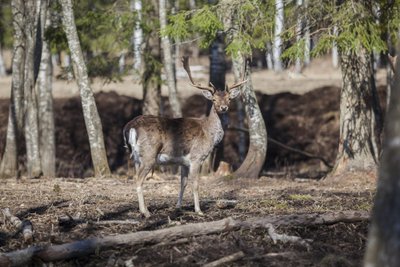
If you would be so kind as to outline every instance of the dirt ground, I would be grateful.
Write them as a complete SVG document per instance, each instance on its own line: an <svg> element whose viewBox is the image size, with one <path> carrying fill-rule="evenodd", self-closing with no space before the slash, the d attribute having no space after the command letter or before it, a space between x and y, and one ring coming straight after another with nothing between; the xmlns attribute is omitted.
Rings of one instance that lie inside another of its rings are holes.
<svg viewBox="0 0 400 267"><path fill-rule="evenodd" d="M2 207L10 207L11 211L20 218L30 220L35 228L35 245L60 244L95 236L101 236L160 229L183 224L218 220L227 217L239 219L281 214L323 213L333 211L370 211L375 185L374 174L355 174L347 175L341 184L311 180L277 179L262 177L257 180L236 180L208 177L202 177L200 187L201 205L205 215L199 216L193 213L193 205L190 186L185 194L183 211L178 212L174 209L179 186L178 177L150 178L144 186L145 196L152 216L148 219L143 218L139 213L133 181L120 177L109 179L98 179L92 178L80 179L62 178L39 180L9 180L1 181L0 199ZM212 235L193 237L185 241L162 245L150 244L117 247L99 252L92 256L54 263L50 266L199 266L239 251L243 251L245 256L227 266L361 266L367 234L368 222L363 221L356 223L339 223L331 225L311 226L280 226L276 229L278 233L297 236L303 239L311 239L308 246L298 244L278 242L274 244L264 229L244 230ZM11 225L3 222L0 226L0 251L5 252L26 247ZM96 225L87 221L124 220L138 220L136 225L113 224L107 225ZM225 209L219 209L216 204L219 199L237 200L236 206ZM78 223L64 224L58 219L67 216L81 219Z"/></svg>
<svg viewBox="0 0 400 267"><path fill-rule="evenodd" d="M229 217L240 219L273 215L321 213L343 211L370 211L375 190L376 173L351 173L328 180L319 180L327 174L328 168L319 160L310 158L269 142L267 160L260 178L256 180L223 178L208 176L202 177L200 185L201 205L205 215L199 216L193 213L193 205L190 185L185 194L183 211L175 211L179 185L178 177L158 172L145 183L144 192L152 216L147 220L140 215L133 180L128 179L127 155L122 143L121 129L126 122L141 112L141 86L131 77L127 77L123 82L104 85L101 81L95 79L93 86L100 115L102 120L108 158L114 176L103 179L92 178L89 148L77 89L74 81L69 82L56 80L54 84L57 155L57 176L61 178L30 180L25 178L0 181L0 208L7 208L22 220L31 220L35 231L34 245L60 244L95 236L113 235L148 230L164 229L175 225L211 221ZM226 266L361 266L367 236L368 222L364 220L356 223L342 222L330 225L311 226L278 226L277 232L311 240L308 246L290 243L274 243L263 229L234 231L221 234L193 237L181 242L114 247L87 257L57 262L49 266L199 266L239 251L244 251L244 257ZM268 132L268 136L286 145L325 158L331 165L335 159L338 135L340 72L330 66L329 59L317 60L300 75L288 71L278 74L263 70L255 70L252 77ZM178 86L185 116L200 116L205 113L206 102L195 90L186 85L187 78L178 76ZM27 247L19 233L6 220L0 220L0 252L7 252ZM0 78L0 152L4 149L11 78ZM237 144L239 136L237 131L227 131L224 142L225 150L225 160L235 168L240 165ZM138 224L117 224L99 225L91 222L110 220L133 220ZM207 78L207 68L203 66L193 73L194 78L204 82ZM380 69L377 79L383 104L385 77L384 72ZM220 199L237 201L236 205L221 210L216 204ZM233 104L230 114L230 126L236 126L236 108ZM59 218L69 216L80 219L75 223L65 224ZM23 145L20 149L21 174L25 173ZM233 78L228 75L228 83Z"/></svg>

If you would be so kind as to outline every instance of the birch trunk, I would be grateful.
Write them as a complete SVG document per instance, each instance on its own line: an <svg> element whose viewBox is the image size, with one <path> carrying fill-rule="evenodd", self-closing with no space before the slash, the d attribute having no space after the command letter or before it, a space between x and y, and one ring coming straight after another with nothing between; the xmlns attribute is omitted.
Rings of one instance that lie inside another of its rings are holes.
<svg viewBox="0 0 400 267"><path fill-rule="evenodd" d="M13 18L14 40L13 44L12 73L12 80L10 104L9 110L7 132L5 149L0 166L0 178L6 178L17 177L18 173L17 155L18 153L18 142L23 131L23 115L24 93L23 89L25 53L25 45L23 32L24 24L24 0L13 0L11 3Z"/></svg>
<svg viewBox="0 0 400 267"><path fill-rule="evenodd" d="M379 155L379 128L377 119L382 115L379 112L376 89L374 84L371 62L371 55L362 48L360 48L357 53L346 52L342 52L340 58L342 73L342 87L340 95L340 135L338 152L335 165L332 174L338 174L345 171L368 170L372 170L376 168Z"/></svg>
<svg viewBox="0 0 400 267"><path fill-rule="evenodd" d="M383 153L379 168L379 177L376 196L372 216L372 221L369 231L367 247L364 265L366 267L379 267L381 266L394 267L400 266L400 256L399 252L400 244L400 217L398 211L400 208L400 181L399 177L400 169L399 161L400 157L399 141L400 135L400 67L398 60L396 70L394 85L394 90L392 91L389 108L387 115L387 123L385 123L385 137Z"/></svg>
<svg viewBox="0 0 400 267"><path fill-rule="evenodd" d="M37 35L40 12L40 1L25 1L25 19L26 23L24 28L24 32L26 39L25 54L24 81L24 95L25 117L25 138L26 144L27 164L28 178L39 178L42 174L41 161L39 143L38 109L38 105L36 97L35 86L38 70L38 58L40 61L41 49L41 41L40 34Z"/></svg>
<svg viewBox="0 0 400 267"><path fill-rule="evenodd" d="M303 27L303 22L301 16L303 14L298 14L296 32L297 30L296 41L298 42L300 41L302 37ZM302 60L299 56L296 60L295 68L295 72L297 73L301 73L302 69ZM303 0L297 0L297 8L299 9L301 8L303 4Z"/></svg>
<svg viewBox="0 0 400 267"><path fill-rule="evenodd" d="M71 0L60 0L62 8L62 21L67 37L68 44L71 54L75 76L79 88L82 104L82 108L86 127L88 135L94 172L95 176L102 177L110 175L110 171L106 155L106 151L104 143L103 133L101 121L98 112L93 93L90 87L87 71L82 52L75 24Z"/></svg>
<svg viewBox="0 0 400 267"><path fill-rule="evenodd" d="M56 173L55 164L56 151L55 144L55 131L53 107L52 86L52 66L50 49L48 43L44 38L44 32L50 25L50 20L47 14L48 0L42 0L42 5L40 17L41 23L42 41L42 53L37 83L39 108L38 112L40 120L39 123L40 148L41 162L44 177L55 177Z"/></svg>
<svg viewBox="0 0 400 267"><path fill-rule="evenodd" d="M283 30L284 16L284 9L283 0L276 0L275 3L276 8L275 21L275 28L274 39L273 50L274 66L274 70L278 72L282 71L281 52L282 41L281 36Z"/></svg>
<svg viewBox="0 0 400 267"><path fill-rule="evenodd" d="M339 57L338 50L336 42L333 42L332 51L332 64L334 68L338 68L339 66ZM335 25L333 29L333 32L334 36L337 36L338 34L337 26Z"/></svg>
<svg viewBox="0 0 400 267"><path fill-rule="evenodd" d="M249 67L249 62L243 62L243 57L238 57L233 60L233 66L235 77L239 80L243 75L243 65L246 64L245 80L248 80L242 88L242 98L245 108L249 131L249 148L245 159L239 168L234 172L234 176L238 177L257 178L264 165L267 149L267 133L265 123L257 101L255 93L252 86L250 66Z"/></svg>
<svg viewBox="0 0 400 267"><path fill-rule="evenodd" d="M171 108L173 117L178 118L182 117L181 105L178 99L176 82L174 70L174 63L172 55L171 44L168 36L162 36L161 39L162 49L163 55L164 67L167 83L169 94L169 101ZM160 29L162 31L167 27L167 21L166 0L159 0L159 7Z"/></svg>
<svg viewBox="0 0 400 267"><path fill-rule="evenodd" d="M131 0L130 2L131 10L132 12L136 12L137 16L137 20L134 28L132 40L133 50L134 55L133 56L134 63L133 65L133 69L137 71L140 71L142 67L142 63L141 48L143 41L143 33L142 29L140 25L142 18L142 1L140 0Z"/></svg>

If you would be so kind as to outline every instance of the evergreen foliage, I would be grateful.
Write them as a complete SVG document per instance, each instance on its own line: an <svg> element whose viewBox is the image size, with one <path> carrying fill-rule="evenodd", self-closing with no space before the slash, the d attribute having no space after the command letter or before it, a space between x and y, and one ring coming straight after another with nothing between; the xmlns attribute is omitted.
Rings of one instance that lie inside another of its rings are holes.
<svg viewBox="0 0 400 267"><path fill-rule="evenodd" d="M304 57L306 41L304 35L298 38L298 20L307 21L307 26L310 31L310 35L314 42L314 46L311 51L311 56L316 57L326 53L335 42L340 51L356 52L361 46L369 52L387 52L387 45L385 36L389 35L396 41L400 23L400 0L391 1L359 0L324 1L316 0L309 0L299 7L295 1L285 1L285 29L281 36L285 44L283 58L290 60ZM266 43L270 41L273 36L275 9L275 1L267 0L231 0L226 6L223 0L212 6L206 5L196 10L184 11L170 17L170 24L168 28L163 34L168 35L176 40L189 39L196 33L200 34L202 39L202 46L208 46L215 37L217 32L222 30L224 15L226 8L233 8L238 20L235 24L238 32L234 39L227 40L226 53L233 55L239 52L249 56L253 48L265 49ZM337 27L337 34L334 33L334 27ZM224 36L230 36L226 31Z"/></svg>
<svg viewBox="0 0 400 267"><path fill-rule="evenodd" d="M0 3L0 46L3 48L12 48L13 44L12 19L11 4L11 0L5 0Z"/></svg>
<svg viewBox="0 0 400 267"><path fill-rule="evenodd" d="M130 42L137 15L129 10L128 1L117 1L97 0L95 1L74 1L74 12L76 25L82 49L86 57L86 61L88 69L88 73L90 77L103 77L107 81L115 81L121 78L118 67L118 60L121 54L130 50ZM52 27L45 33L51 45L52 53L58 53L62 51L68 51L66 36L62 28L60 13L60 6L56 1L52 1L52 8L53 12L52 21L53 19Z"/></svg>

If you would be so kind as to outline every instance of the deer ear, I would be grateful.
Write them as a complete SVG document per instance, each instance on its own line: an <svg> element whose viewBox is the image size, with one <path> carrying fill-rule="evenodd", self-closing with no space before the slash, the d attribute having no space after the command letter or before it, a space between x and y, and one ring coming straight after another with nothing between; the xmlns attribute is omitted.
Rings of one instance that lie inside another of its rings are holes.
<svg viewBox="0 0 400 267"><path fill-rule="evenodd" d="M240 95L241 92L240 87L236 87L238 88L231 89L229 92L229 98L232 99L236 98L239 94Z"/></svg>
<svg viewBox="0 0 400 267"><path fill-rule="evenodd" d="M202 90L203 96L208 99L211 100L213 100L213 96L211 92L207 90Z"/></svg>

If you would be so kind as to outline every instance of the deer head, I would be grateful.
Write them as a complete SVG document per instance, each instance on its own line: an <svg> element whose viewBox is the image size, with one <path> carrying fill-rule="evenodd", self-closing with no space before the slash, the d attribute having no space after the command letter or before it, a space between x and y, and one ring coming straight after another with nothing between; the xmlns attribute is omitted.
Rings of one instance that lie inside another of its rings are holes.
<svg viewBox="0 0 400 267"><path fill-rule="evenodd" d="M240 86L248 81L244 79L244 74L242 80L242 81L232 85L232 86L225 85L224 90L217 90L214 85L210 82L210 86L203 86L199 84L195 84L192 78L190 68L188 62L188 57L182 57L182 62L184 68L187 73L190 80L190 85L201 90L202 90L203 96L208 99L212 101L215 109L219 113L224 113L228 111L229 107L230 101L235 98L240 94Z"/></svg>

